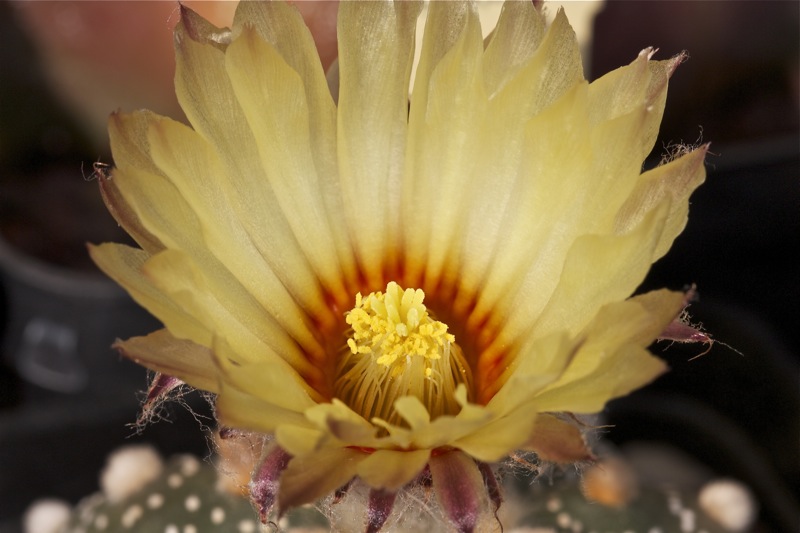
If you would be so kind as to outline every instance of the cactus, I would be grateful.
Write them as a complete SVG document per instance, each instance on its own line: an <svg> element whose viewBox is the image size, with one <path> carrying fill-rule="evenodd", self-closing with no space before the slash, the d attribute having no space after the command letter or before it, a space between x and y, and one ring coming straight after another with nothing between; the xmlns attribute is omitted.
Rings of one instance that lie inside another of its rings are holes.
<svg viewBox="0 0 800 533"><path fill-rule="evenodd" d="M718 533L747 530L753 516L741 527L734 527L714 515L720 508L709 509L708 497L698 497L706 490L672 489L638 486L635 479L626 477L625 469L613 461L605 461L588 470L582 475L563 475L551 480L506 477L505 490L506 500L499 513L505 530L520 533L531 531L559 533L621 532L666 533ZM89 497L79 503L63 533L86 533L120 531L136 533L202 533L206 532L243 533L294 531L329 531L327 520L310 505L293 510L276 523L272 522L262 527L246 495L232 493L224 488L215 467L192 456L182 455L172 459L163 468L159 464L145 482L118 493L108 490ZM119 485L118 469L111 483ZM588 500L587 494L604 503Z"/></svg>
<svg viewBox="0 0 800 533"><path fill-rule="evenodd" d="M67 533L123 531L146 533L199 533L212 531L223 533L254 533L259 531L259 524L248 500L218 489L217 473L214 467L191 456L183 455L171 459L157 478L124 499L117 502L100 492L85 499L78 505L66 530Z"/></svg>

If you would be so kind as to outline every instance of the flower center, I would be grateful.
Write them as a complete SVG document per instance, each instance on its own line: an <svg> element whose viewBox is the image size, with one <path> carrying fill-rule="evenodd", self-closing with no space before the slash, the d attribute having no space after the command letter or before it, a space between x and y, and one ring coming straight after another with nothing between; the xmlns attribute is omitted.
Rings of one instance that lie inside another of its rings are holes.
<svg viewBox="0 0 800 533"><path fill-rule="evenodd" d="M427 407L432 419L442 415L456 415L461 408L454 398L455 388L463 382L471 392L472 376L461 349L455 342L455 336L449 333L447 325L434 319L423 303L425 295L421 289L403 289L394 282L389 282L385 293L374 292L365 297L357 294L354 308L346 314L346 321L350 328L346 346L343 350L337 368L337 375L334 385L335 395L368 420L377 417L393 424L404 425L402 420L394 411L394 401L403 396L415 396Z"/></svg>

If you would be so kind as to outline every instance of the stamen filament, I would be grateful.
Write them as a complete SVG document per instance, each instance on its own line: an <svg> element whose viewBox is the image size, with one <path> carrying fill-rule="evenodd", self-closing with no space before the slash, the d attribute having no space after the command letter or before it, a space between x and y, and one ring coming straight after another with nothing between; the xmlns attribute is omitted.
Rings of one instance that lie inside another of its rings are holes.
<svg viewBox="0 0 800 533"><path fill-rule="evenodd" d="M354 308L346 314L346 322L351 328L339 361L334 387L335 395L368 420L376 417L392 424L402 425L404 421L394 412L394 402L402 396L415 396L427 407L432 419L445 414L456 415L461 408L454 398L455 387L464 382L471 391L472 376L461 349L455 342L455 337L447 331L449 326L432 318L423 302L425 294L421 289L403 289L394 282L389 282L385 293L375 292L365 297L357 293Z"/></svg>

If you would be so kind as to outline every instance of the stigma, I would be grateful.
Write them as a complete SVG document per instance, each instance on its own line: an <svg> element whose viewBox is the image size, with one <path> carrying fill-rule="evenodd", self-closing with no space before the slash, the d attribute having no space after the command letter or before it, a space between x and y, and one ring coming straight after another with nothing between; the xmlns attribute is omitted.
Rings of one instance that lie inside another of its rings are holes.
<svg viewBox="0 0 800 533"><path fill-rule="evenodd" d="M425 293L420 289L404 289L394 282L389 282L385 292L376 291L363 298L360 293L356 295L354 308L344 316L348 327L346 344L341 351L334 386L335 395L368 420L378 418L391 424L405 425L394 410L394 402L402 396L415 396L427 407L432 419L439 416L457 414L460 408L454 397L456 386L465 384L468 391L472 390L472 376L461 349L446 325L433 317L424 304Z"/></svg>

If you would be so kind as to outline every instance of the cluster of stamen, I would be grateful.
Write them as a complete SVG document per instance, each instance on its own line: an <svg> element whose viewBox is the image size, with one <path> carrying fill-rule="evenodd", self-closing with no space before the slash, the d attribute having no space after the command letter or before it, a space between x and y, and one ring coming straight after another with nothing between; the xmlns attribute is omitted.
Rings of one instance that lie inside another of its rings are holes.
<svg viewBox="0 0 800 533"><path fill-rule="evenodd" d="M446 414L456 414L460 408L454 398L455 387L464 382L471 389L471 374L461 351L447 325L434 319L423 304L424 292L420 289L403 289L394 282L389 282L385 293L375 292L364 297L359 293L356 297L355 307L346 314L346 322L350 326L349 337L340 357L334 387L336 396L368 420L376 417L393 424L403 424L394 411L394 401L403 396L415 396L427 407L432 418Z"/></svg>

